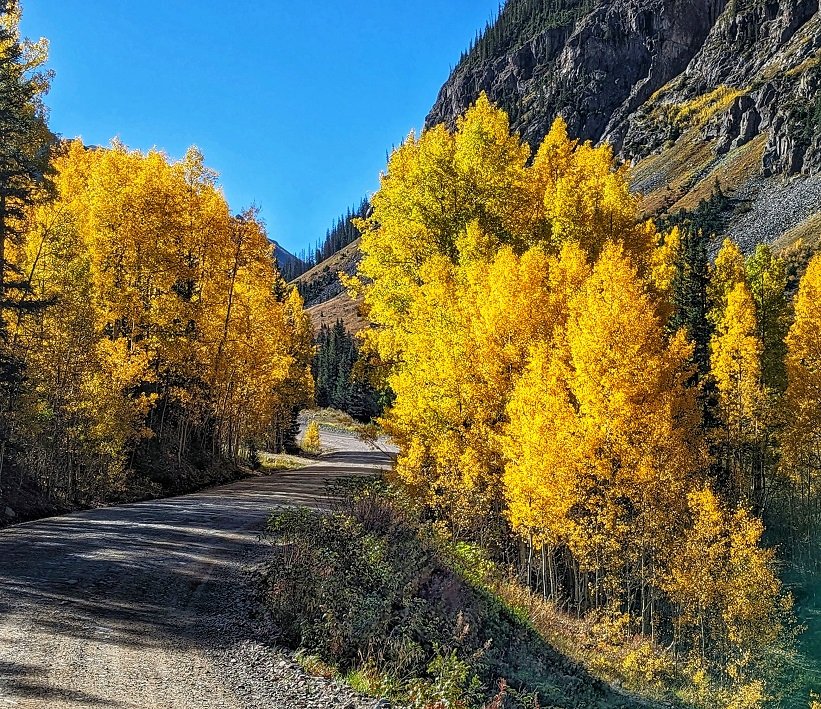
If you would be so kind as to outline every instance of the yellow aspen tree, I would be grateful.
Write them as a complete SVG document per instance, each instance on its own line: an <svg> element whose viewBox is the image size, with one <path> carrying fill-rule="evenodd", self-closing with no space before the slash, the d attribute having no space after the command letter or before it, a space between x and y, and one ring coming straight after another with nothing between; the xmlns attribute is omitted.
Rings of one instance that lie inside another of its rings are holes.
<svg viewBox="0 0 821 709"><path fill-rule="evenodd" d="M737 283L727 295L726 304L711 341L711 369L718 391L720 412L725 430L719 434L722 451L722 465L720 485L735 501L746 500L757 506L763 504L765 494L764 481L757 469L755 451L762 432L762 408L764 404L764 394L761 384L761 356L762 348L758 333L754 301L745 281Z"/></svg>
<svg viewBox="0 0 821 709"><path fill-rule="evenodd" d="M532 177L530 182L538 195L539 199L543 201L548 189L554 190L560 179L568 172L573 160L573 155L578 145L577 141L570 139L567 130L567 125L562 117L557 117L553 122L549 131L543 140L534 158L533 163Z"/></svg>
<svg viewBox="0 0 821 709"><path fill-rule="evenodd" d="M680 335L667 344L649 292L620 246L606 246L592 273L569 303L566 331L551 349L537 349L510 402L505 481L512 525L544 537L548 544L565 544L576 560L574 588L569 590L574 603L581 608L625 604L642 630L652 630L661 569L684 519L685 492L707 462L698 429L699 418L692 391L687 389L689 347Z"/></svg>
<svg viewBox="0 0 821 709"><path fill-rule="evenodd" d="M751 293L755 302L759 336L762 346L762 385L768 390L774 392L782 392L786 386L785 358L786 350L785 339L788 327L786 287L787 283L785 267L783 260L774 255L768 245L760 244L747 262L747 275Z"/></svg>
<svg viewBox="0 0 821 709"><path fill-rule="evenodd" d="M454 137L454 164L458 182L464 190L460 207L468 221L456 220L453 224L457 229L456 236L462 232L470 221L476 220L481 231L497 235L504 242L520 252L532 243L532 222L538 215L538 202L534 201L532 193L525 188L526 166L530 157L530 148L517 134L511 134L507 114L492 105L485 94L481 93L475 104L458 120Z"/></svg>
<svg viewBox="0 0 821 709"><path fill-rule="evenodd" d="M503 443L506 465L503 479L506 503L506 513L513 529L524 539L542 551L546 568L542 569L544 595L561 602L566 592L559 579L564 575L558 567L557 552L571 544L571 511L579 508L581 490L578 467L574 463L582 441L582 434L573 404L566 353L558 342L534 347L527 368L517 384L507 408L509 421Z"/></svg>
<svg viewBox="0 0 821 709"><path fill-rule="evenodd" d="M282 381L278 383L274 391L267 430L261 440L268 449L277 452L281 451L293 443L289 438L299 410L314 404L314 379L311 372L315 351L313 326L310 316L304 309L304 303L296 288L288 287L280 278L279 283L273 288L275 293L282 291L285 296L282 303L284 310L284 332L280 334L280 345L288 355L288 369Z"/></svg>
<svg viewBox="0 0 821 709"><path fill-rule="evenodd" d="M594 148L569 140L563 120L557 120L532 166L527 164L531 152L518 136L510 134L507 116L481 96L459 121L453 134L440 124L417 137L412 135L393 153L372 204L372 217L361 221L363 259L357 271L362 280L349 284L363 296L370 319L380 326L365 335L387 364L400 355L404 313L416 291L421 265L435 256L444 256L453 262L468 253L490 259L496 246L508 245L519 255L535 244L543 246L549 253L557 253L565 242L577 244L594 259L603 243L611 240L620 241L644 266L658 237L652 223L639 220L637 199L630 192L626 167L616 165L611 148ZM485 240L466 249L465 234L472 228Z"/></svg>
<svg viewBox="0 0 821 709"><path fill-rule="evenodd" d="M516 381L525 366L532 343L550 339L556 324L565 316L568 296L589 271L586 255L570 244L559 259L549 256L538 246L517 257L510 247L501 248L492 260L467 258L457 267L444 258L429 261L419 274L425 280L404 321L411 335L404 338L402 367L394 367L388 381L397 398L385 421L402 450L397 467L398 475L424 499L439 508L462 529L485 530L501 516L501 472L503 464L498 442L504 423L504 410ZM478 227L467 232L481 242Z"/></svg>
<svg viewBox="0 0 821 709"><path fill-rule="evenodd" d="M548 180L544 195L544 204L552 241L557 246L567 241L577 242L594 259L607 242L619 241L644 267L657 239L656 231L652 223L638 221L638 199L630 191L627 165L617 166L610 145L593 147L589 142L576 147L571 154L569 162L553 182Z"/></svg>
<svg viewBox="0 0 821 709"><path fill-rule="evenodd" d="M681 233L677 225L669 232L662 235L662 241L652 253L651 263L650 280L660 296L670 303L672 302L674 280L676 276L676 264L680 257L681 245Z"/></svg>
<svg viewBox="0 0 821 709"><path fill-rule="evenodd" d="M391 371L387 378L397 398L386 422L402 450L396 472L427 501L461 524L500 516L502 461L495 441L505 423L505 408L515 382L525 366L530 345L550 339L561 310L566 309L569 284L606 240L620 241L641 261L656 237L653 225L638 223L636 199L629 192L626 170L615 165L611 151L582 147L569 139L562 121L556 123L534 165L528 165L530 150L510 130L507 116L481 97L458 122L455 133L440 125L408 140L392 155L373 203L373 215L361 223L363 259L351 287L361 293L373 327L365 333L366 347ZM556 267L555 258L563 248L573 254L571 270ZM574 190L584 198L570 199Z"/></svg>
<svg viewBox="0 0 821 709"><path fill-rule="evenodd" d="M795 552L812 556L816 545L821 517L819 494L821 490L821 257L815 256L810 262L801 282L794 302L795 318L786 339L787 350L786 365L788 384L783 401L782 413L784 418L782 469L792 484L791 516L794 520L796 538L792 540Z"/></svg>
<svg viewBox="0 0 821 709"><path fill-rule="evenodd" d="M26 267L29 297L52 305L16 321L12 339L15 351L26 364L28 378L19 403L20 426L18 433L24 443L21 461L53 498L75 503L84 503L119 490L124 485L128 450L150 434L143 423L155 397L148 392L133 393L153 377L146 357L128 355L121 340L111 341L102 336L103 321L90 272L89 261L70 215L47 204L33 212L27 252L21 255L17 265Z"/></svg>
<svg viewBox="0 0 821 709"><path fill-rule="evenodd" d="M56 200L35 210L26 249L19 254L19 267L31 279L31 291L39 300L55 302L46 312L21 318L15 327L15 345L28 362L27 432L34 467L43 469L50 490L58 484L70 494L120 484L127 460L141 464L141 457L175 454L178 468L190 457L246 461L256 445L281 442L285 428L290 428L294 408L311 399L310 362L313 352L309 322L298 294L287 295L274 265L271 245L253 211L235 219L197 149L191 149L179 163L154 150L144 154L115 143L111 149L88 150L75 140L55 159Z"/></svg>
<svg viewBox="0 0 821 709"><path fill-rule="evenodd" d="M725 239L717 255L710 277L708 288L708 296L711 306L707 316L714 326L720 321L726 308L729 293L740 283L747 283L745 259L737 244L729 239Z"/></svg>
<svg viewBox="0 0 821 709"><path fill-rule="evenodd" d="M674 629L677 652L688 658L692 671L703 672L714 680L714 686L707 688L711 700L767 694L767 685L777 682L783 659L789 654L794 633L790 614L792 602L779 580L774 551L762 546L763 523L742 506L732 511L709 487L691 491L688 498L691 519L680 544L672 555L666 589L675 607Z"/></svg>
<svg viewBox="0 0 821 709"><path fill-rule="evenodd" d="M315 420L311 420L307 427L301 442L301 448L305 451L313 453L319 453L321 450L321 439L319 425Z"/></svg>
<svg viewBox="0 0 821 709"><path fill-rule="evenodd" d="M693 391L685 386L692 372L689 363L691 347L680 333L667 343L652 298L634 266L620 246L607 246L580 293L571 302L567 334L571 368L571 385L583 430L584 448L579 462L587 471L582 477L586 500L574 524L572 547L587 566L604 561L606 575L621 585L626 598L638 593L642 630L652 628L658 561L668 552L680 522L686 489L705 467L706 457L699 429L700 419ZM627 573L618 571L627 562Z"/></svg>

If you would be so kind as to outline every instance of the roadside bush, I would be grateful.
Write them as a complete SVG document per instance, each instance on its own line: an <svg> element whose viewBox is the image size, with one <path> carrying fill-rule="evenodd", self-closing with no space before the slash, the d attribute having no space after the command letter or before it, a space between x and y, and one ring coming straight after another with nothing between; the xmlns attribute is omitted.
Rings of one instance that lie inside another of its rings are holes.
<svg viewBox="0 0 821 709"><path fill-rule="evenodd" d="M319 453L321 450L321 442L319 426L316 421L311 421L308 425L302 440L301 445L302 450L311 453Z"/></svg>
<svg viewBox="0 0 821 709"><path fill-rule="evenodd" d="M264 593L281 641L332 666L356 688L404 702L413 707L481 707L488 701L499 707L628 707L637 705L620 696L543 641L532 628L465 573L472 557L466 551L443 548L432 526L420 523L400 502L384 495L377 483L356 482L336 487L343 502L332 515L294 508L275 512L268 521L267 536L278 552L266 572Z"/></svg>

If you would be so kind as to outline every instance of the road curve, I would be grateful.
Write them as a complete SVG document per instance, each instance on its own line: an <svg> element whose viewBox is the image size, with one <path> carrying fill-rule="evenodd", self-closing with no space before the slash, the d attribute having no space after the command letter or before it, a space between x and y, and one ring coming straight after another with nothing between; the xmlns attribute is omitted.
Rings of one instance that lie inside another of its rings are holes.
<svg viewBox="0 0 821 709"><path fill-rule="evenodd" d="M370 473L389 464L391 456L369 448L349 435L323 431L323 443L335 449L310 467L247 480L185 496L81 512L25 524L0 531L0 707L66 709L93 707L200 709L246 707L246 703L224 683L205 646L221 642L211 618L221 617L222 627L231 622L230 585L236 583L236 560L255 544L269 510L279 505L318 505L328 478Z"/></svg>

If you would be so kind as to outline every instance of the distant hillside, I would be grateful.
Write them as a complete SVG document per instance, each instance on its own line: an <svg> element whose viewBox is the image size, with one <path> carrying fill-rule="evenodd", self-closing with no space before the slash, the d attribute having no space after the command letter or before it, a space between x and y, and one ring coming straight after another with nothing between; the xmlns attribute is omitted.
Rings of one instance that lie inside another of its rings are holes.
<svg viewBox="0 0 821 709"><path fill-rule="evenodd" d="M300 263L300 259L282 247L276 242L274 242L274 257L278 265L280 270L283 274L287 273L288 269L292 268Z"/></svg>
<svg viewBox="0 0 821 709"><path fill-rule="evenodd" d="M363 316L361 310L361 303L352 300L346 292L342 292L328 300L308 307L307 311L311 317L314 327L317 332L324 326L332 327L339 319L343 322L348 332L355 333L367 327L368 322Z"/></svg>
<svg viewBox="0 0 821 709"><path fill-rule="evenodd" d="M293 281L312 269L316 266L325 262L359 237L360 233L355 225L355 221L368 215L371 205L366 197L359 204L356 208L350 208L333 222L332 226L327 230L324 238L309 249L304 249L290 266L282 272L287 281Z"/></svg>
<svg viewBox="0 0 821 709"><path fill-rule="evenodd" d="M351 275L355 272L360 259L359 238L301 275L293 281L303 298L317 330L324 324L333 325L337 319L342 319L350 331L360 330L366 322L359 314L358 307L347 295L338 277L340 271Z"/></svg>

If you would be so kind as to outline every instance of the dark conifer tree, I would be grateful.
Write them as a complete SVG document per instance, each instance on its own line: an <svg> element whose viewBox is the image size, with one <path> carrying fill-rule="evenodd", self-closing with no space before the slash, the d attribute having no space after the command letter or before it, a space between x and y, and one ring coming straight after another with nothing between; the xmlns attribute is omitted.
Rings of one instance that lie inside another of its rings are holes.
<svg viewBox="0 0 821 709"><path fill-rule="evenodd" d="M24 296L31 289L24 276L11 267L7 259L8 247L22 238L27 208L49 194L50 157L57 140L47 126L43 97L50 87L50 73L40 70L46 59L46 45L22 40L19 33L20 8L17 0L0 0L0 385L2 389L2 409L0 413L0 471L3 463L13 400L22 380L21 366L10 347L5 322L8 314L39 307Z"/></svg>
<svg viewBox="0 0 821 709"><path fill-rule="evenodd" d="M343 323L340 319L333 327L323 326L317 338L317 352L314 360L315 394L316 404L322 407L332 407L346 412L358 420L366 421L379 414L381 409L378 394L365 378L357 365L359 354L354 337L346 331Z"/></svg>
<svg viewBox="0 0 821 709"><path fill-rule="evenodd" d="M670 324L673 331L683 327L694 344L694 360L702 376L709 371L709 345L712 334L712 326L707 316L709 305L707 291L709 280L709 259L708 248L709 238L701 231L685 227L681 231L681 245L672 286L674 311Z"/></svg>

